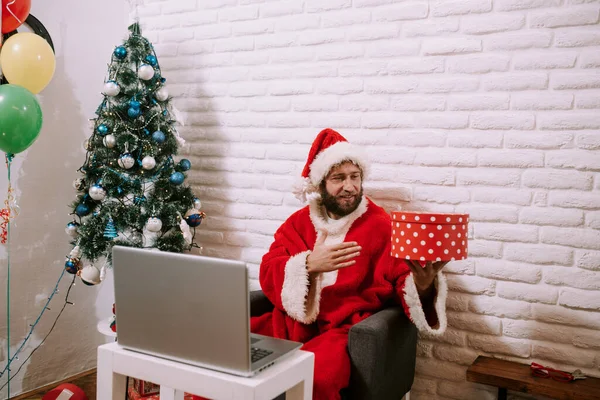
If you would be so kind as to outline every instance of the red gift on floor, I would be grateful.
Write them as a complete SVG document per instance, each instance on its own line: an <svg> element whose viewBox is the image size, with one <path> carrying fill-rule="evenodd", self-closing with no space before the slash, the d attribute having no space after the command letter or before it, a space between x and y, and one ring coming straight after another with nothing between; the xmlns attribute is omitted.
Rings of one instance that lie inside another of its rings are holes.
<svg viewBox="0 0 600 400"><path fill-rule="evenodd" d="M469 214L435 213L399 211L391 213L392 221L392 237L391 256L399 258L422 261L447 261L462 260L468 257L468 228Z"/></svg>

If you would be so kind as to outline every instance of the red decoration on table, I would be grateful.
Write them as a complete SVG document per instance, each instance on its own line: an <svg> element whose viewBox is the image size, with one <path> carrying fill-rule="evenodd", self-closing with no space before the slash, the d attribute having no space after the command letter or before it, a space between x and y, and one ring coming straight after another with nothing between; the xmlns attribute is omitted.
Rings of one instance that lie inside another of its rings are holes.
<svg viewBox="0 0 600 400"><path fill-rule="evenodd" d="M117 332L116 319L116 310L115 305L113 302L112 311L113 315L109 326L112 331L116 333Z"/></svg>
<svg viewBox="0 0 600 400"><path fill-rule="evenodd" d="M586 379L579 369L573 372L575 373L570 373L550 368L534 362L533 361L530 367L532 375L542 378L550 378L556 381L563 382L569 382L573 381L577 379Z"/></svg>
<svg viewBox="0 0 600 400"><path fill-rule="evenodd" d="M391 256L398 258L422 261L448 261L461 260L467 258L468 252L468 228L469 214L432 213L420 212L407 212L392 212L392 233Z"/></svg>

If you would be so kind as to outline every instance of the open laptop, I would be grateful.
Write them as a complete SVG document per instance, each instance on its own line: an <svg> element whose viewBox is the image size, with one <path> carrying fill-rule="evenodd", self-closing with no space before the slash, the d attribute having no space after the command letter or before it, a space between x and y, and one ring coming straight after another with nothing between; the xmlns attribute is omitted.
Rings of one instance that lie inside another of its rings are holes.
<svg viewBox="0 0 600 400"><path fill-rule="evenodd" d="M198 366L243 376L252 376L300 347L301 343L267 337L250 333L248 275L245 263L236 261L200 256L116 246L112 250L113 260L115 297L119 344L128 349Z"/></svg>

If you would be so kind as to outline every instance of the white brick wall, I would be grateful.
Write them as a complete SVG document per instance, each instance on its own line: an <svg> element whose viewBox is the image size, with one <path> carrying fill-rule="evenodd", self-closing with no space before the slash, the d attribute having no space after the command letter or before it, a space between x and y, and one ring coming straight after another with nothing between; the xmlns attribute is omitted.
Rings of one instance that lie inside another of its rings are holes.
<svg viewBox="0 0 600 400"><path fill-rule="evenodd" d="M209 217L198 232L206 254L237 258L252 264L252 278L277 226L300 206L289 190L301 170L311 141L322 128L330 126L367 149L375 163L366 190L388 208L469 212L472 216L471 259L446 268L450 288L448 333L439 339L421 337L414 398L494 399L491 388L465 382L465 368L479 354L490 354L527 363L534 361L600 376L600 6L597 1L567 0L232 0L147 0L139 12L146 35L153 40L176 105L187 115L187 125L180 131L189 143L186 153L194 165L189 178L200 194Z"/></svg>

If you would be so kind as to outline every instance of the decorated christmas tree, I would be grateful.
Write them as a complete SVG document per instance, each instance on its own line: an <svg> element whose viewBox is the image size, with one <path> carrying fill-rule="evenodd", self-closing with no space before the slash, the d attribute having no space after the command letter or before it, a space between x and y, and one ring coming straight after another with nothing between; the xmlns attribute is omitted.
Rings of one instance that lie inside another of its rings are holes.
<svg viewBox="0 0 600 400"><path fill-rule="evenodd" d="M106 267L110 266L112 246L119 245L143 248L156 248L163 251L180 252L199 246L194 242L194 231L204 217L199 200L184 182L191 165L188 159L175 160L178 148L184 144L176 130L176 119L153 46L141 33L140 26L136 23L129 27L130 34L121 46L116 47L111 59L103 92L104 98L92 120L93 132L83 145L87 151L85 162L79 170L83 176L75 180L74 187L79 192L72 206L73 221L68 223L66 231L72 238L72 249L65 263L66 271L79 275L84 283L91 285L101 282Z"/></svg>

